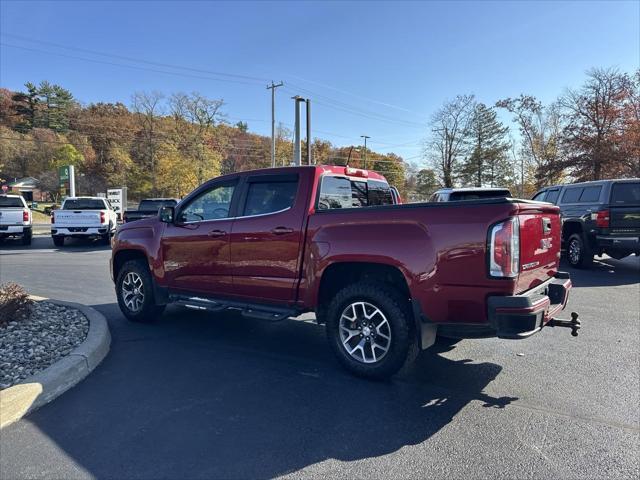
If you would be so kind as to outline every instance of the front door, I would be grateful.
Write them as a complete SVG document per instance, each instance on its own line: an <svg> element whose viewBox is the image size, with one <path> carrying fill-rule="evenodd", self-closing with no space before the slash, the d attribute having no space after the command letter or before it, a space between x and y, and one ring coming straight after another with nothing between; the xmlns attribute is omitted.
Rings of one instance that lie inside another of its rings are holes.
<svg viewBox="0 0 640 480"><path fill-rule="evenodd" d="M234 289L235 295L242 297L280 303L293 301L296 281L299 276L300 252L304 234L304 225L306 201L299 192L305 192L309 187L306 177L302 183L298 174L262 174L248 177L244 185L237 216L232 228L231 247L231 263L234 268Z"/></svg>
<svg viewBox="0 0 640 480"><path fill-rule="evenodd" d="M167 224L162 240L164 268L168 283L172 289L186 293L190 292L216 296L225 296L232 292L232 279L229 244L231 231L233 225L232 208L236 190L237 180L220 183L215 183L203 188L176 210L176 221L172 224Z"/></svg>

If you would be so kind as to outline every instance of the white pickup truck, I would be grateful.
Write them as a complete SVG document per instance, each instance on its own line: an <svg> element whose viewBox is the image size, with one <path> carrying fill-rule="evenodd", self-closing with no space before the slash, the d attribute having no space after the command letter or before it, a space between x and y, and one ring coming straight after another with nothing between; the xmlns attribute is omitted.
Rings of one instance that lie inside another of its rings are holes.
<svg viewBox="0 0 640 480"><path fill-rule="evenodd" d="M51 233L53 241L56 246L63 246L66 237L79 238L99 238L108 246L117 227L117 218L116 213L107 200L100 197L69 197L64 200L60 209L52 211L51 228Z"/></svg>
<svg viewBox="0 0 640 480"><path fill-rule="evenodd" d="M22 245L30 245L32 240L32 214L24 198L19 195L8 195L2 194L0 197L0 242L9 237L22 237Z"/></svg>

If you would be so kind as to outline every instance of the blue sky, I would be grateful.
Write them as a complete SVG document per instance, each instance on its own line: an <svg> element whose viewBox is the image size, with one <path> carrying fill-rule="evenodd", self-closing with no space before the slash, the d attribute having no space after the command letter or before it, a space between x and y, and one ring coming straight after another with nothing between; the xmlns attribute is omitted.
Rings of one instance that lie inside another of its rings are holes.
<svg viewBox="0 0 640 480"><path fill-rule="evenodd" d="M568 87L581 85L587 68L612 65L629 72L640 67L640 2L462 2L181 2L159 1L121 2L23 2L0 0L0 86L19 90L26 81L48 80L68 88L83 103L105 101L129 103L132 92L140 90L199 91L211 97L225 99L229 121L247 120L250 130L264 134L270 133L270 97L265 87L268 80L285 81L285 88L277 90L277 118L290 128L293 123L293 101L289 98L296 93L313 98L313 134L339 145L359 143L361 134L369 135L371 147L382 152L393 151L419 163L420 143L427 135L426 120L443 101L460 93L473 93L486 104L523 92L537 96L544 102L551 102ZM177 69L86 52L80 49L182 67Z"/></svg>

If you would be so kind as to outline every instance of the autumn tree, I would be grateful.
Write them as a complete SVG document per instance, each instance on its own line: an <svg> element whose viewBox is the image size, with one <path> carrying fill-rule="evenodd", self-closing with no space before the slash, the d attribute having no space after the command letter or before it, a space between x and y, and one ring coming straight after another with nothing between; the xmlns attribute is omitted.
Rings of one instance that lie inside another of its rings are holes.
<svg viewBox="0 0 640 480"><path fill-rule="evenodd" d="M453 100L445 102L443 106L435 112L431 119L430 126L430 134L426 142L427 155L438 174L442 183L446 187L453 187L457 170L464 156L470 120L475 100L473 95L458 95Z"/></svg>
<svg viewBox="0 0 640 480"><path fill-rule="evenodd" d="M163 94L154 90L153 92L136 92L132 98L132 107L136 115L140 127L139 138L142 143L142 151L151 181L151 188L153 196L157 195L157 160L156 153L160 139L158 133L162 104Z"/></svg>

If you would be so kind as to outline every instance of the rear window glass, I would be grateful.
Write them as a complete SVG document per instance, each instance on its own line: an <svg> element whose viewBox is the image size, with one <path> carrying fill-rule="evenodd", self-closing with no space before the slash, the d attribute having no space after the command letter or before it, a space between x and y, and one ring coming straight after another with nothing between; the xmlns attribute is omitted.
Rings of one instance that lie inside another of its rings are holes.
<svg viewBox="0 0 640 480"><path fill-rule="evenodd" d="M9 208L13 207L22 208L25 206L22 202L21 198L13 197L6 197L0 196L0 208L5 207Z"/></svg>
<svg viewBox="0 0 640 480"><path fill-rule="evenodd" d="M558 189L554 190L548 191L545 201L551 203L556 203L558 199L559 193L560 191Z"/></svg>
<svg viewBox="0 0 640 480"><path fill-rule="evenodd" d="M142 200L138 208L139 210L148 211L158 211L161 207L166 206L176 206L176 200Z"/></svg>
<svg viewBox="0 0 640 480"><path fill-rule="evenodd" d="M640 182L636 183L614 183L612 189L611 200L611 204L636 204L634 205L640 204Z"/></svg>
<svg viewBox="0 0 640 480"><path fill-rule="evenodd" d="M105 205L103 201L98 199L69 199L64 202L63 209L66 210L101 210L105 209Z"/></svg>
<svg viewBox="0 0 640 480"><path fill-rule="evenodd" d="M584 188L580 187L573 187L575 188L571 188L567 189L563 195L562 200L563 203L577 203Z"/></svg>
<svg viewBox="0 0 640 480"><path fill-rule="evenodd" d="M478 199L510 197L511 195L509 190L492 190L488 191L473 191L453 192L450 194L449 201L468 200Z"/></svg>
<svg viewBox="0 0 640 480"><path fill-rule="evenodd" d="M250 183L249 185L245 207L244 211L244 215L257 215L271 213L281 211L293 206L297 189L297 181L282 181L280 182L270 182Z"/></svg>
<svg viewBox="0 0 640 480"><path fill-rule="evenodd" d="M393 199L389 185L384 182L372 180L366 181L351 180L345 177L325 176L322 180L318 206L320 210L340 208L352 208L393 204Z"/></svg>
<svg viewBox="0 0 640 480"><path fill-rule="evenodd" d="M580 197L579 202L583 203L592 202L598 202L599 198L602 187L600 186L593 186L589 187L585 187Z"/></svg>

